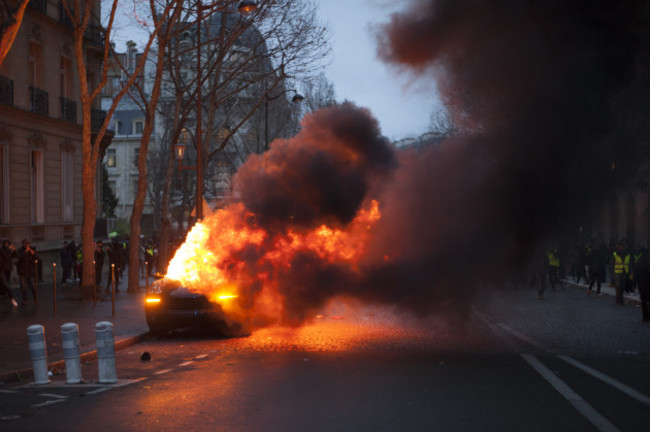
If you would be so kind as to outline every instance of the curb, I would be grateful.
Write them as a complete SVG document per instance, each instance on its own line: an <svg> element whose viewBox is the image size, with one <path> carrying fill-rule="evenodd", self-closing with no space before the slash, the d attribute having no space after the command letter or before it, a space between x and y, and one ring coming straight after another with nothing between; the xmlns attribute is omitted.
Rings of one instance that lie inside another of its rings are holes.
<svg viewBox="0 0 650 432"><path fill-rule="evenodd" d="M114 348L116 352L120 350L144 341L149 334L147 330L146 332L135 332L115 339ZM33 368L29 367L0 374L0 387L4 384L11 382L21 381L27 379L33 378ZM55 360L48 363L47 367L48 371L57 368L65 366L65 361L62 353L52 356ZM97 350L93 349L80 354L80 361L89 361L97 358ZM95 344L88 344L81 350L96 346Z"/></svg>
<svg viewBox="0 0 650 432"><path fill-rule="evenodd" d="M572 281L568 279L561 279L562 283L567 283L573 286L580 288L586 289L589 287L586 285L582 284ZM624 300L631 304L640 305L640 300L634 297L631 297L625 294L624 295ZM608 293L604 292L602 293L605 295L611 296L613 295Z"/></svg>

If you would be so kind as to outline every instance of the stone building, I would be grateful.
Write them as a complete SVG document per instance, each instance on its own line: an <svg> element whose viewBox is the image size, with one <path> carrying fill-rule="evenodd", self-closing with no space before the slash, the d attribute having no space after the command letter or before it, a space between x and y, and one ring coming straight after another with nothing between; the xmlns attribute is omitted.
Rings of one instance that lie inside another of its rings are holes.
<svg viewBox="0 0 650 432"><path fill-rule="evenodd" d="M46 279L52 273L52 262L60 263L58 251L64 240L79 240L82 221L82 117L79 93L79 81L76 71L72 27L59 1L31 0L27 9L22 24L9 53L0 70L0 239L8 239L20 248L22 239L28 239L36 248L42 262L42 274ZM90 72L89 77L92 82L99 78L103 46L103 34L97 22L89 26L86 38L87 55L97 69ZM103 120L98 101L97 110L93 111L93 123ZM100 3L95 2L95 15L99 17Z"/></svg>

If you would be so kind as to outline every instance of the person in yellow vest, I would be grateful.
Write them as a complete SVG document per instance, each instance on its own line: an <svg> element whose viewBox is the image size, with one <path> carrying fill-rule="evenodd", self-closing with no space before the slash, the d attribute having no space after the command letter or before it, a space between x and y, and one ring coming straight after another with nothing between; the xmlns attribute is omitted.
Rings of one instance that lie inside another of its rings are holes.
<svg viewBox="0 0 650 432"><path fill-rule="evenodd" d="M627 243L624 239L618 242L616 251L613 252L613 269L615 292L616 304L624 304L623 293L628 280L630 271L631 257L627 250Z"/></svg>
<svg viewBox="0 0 650 432"><path fill-rule="evenodd" d="M553 248L547 252L548 260L548 277L550 286L553 291L555 291L556 284L561 284L559 278L560 262L559 252L557 248ZM565 286L561 285L563 289Z"/></svg>

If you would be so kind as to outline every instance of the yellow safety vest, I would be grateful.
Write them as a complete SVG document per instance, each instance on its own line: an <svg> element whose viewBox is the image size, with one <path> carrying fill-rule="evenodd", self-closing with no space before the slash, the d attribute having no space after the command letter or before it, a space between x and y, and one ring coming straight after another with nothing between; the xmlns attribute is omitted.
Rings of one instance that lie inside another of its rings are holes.
<svg viewBox="0 0 650 432"><path fill-rule="evenodd" d="M617 274L629 273L630 258L629 254L622 257L615 251L613 255L614 257L614 273Z"/></svg>
<svg viewBox="0 0 650 432"><path fill-rule="evenodd" d="M558 267L560 266L560 262L559 257L555 256L556 255L552 252L548 252L548 261L550 266L554 267Z"/></svg>

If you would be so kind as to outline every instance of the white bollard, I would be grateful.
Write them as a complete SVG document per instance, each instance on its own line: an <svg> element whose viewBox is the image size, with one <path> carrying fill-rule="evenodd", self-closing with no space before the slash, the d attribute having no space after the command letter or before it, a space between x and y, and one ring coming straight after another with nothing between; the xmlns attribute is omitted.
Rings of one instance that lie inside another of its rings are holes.
<svg viewBox="0 0 650 432"><path fill-rule="evenodd" d="M63 355L65 360L67 383L70 384L76 384L82 382L81 366L80 361L79 336L79 332L78 325L74 323L66 323L61 326L62 341Z"/></svg>
<svg viewBox="0 0 650 432"><path fill-rule="evenodd" d="M44 327L41 325L30 325L27 330L29 348L33 364L34 384L39 385L49 384L49 381L47 367L47 355L44 331Z"/></svg>
<svg viewBox="0 0 650 432"><path fill-rule="evenodd" d="M105 321L96 324L95 328L98 364L98 383L111 384L117 382L114 347L113 332L113 327L112 323Z"/></svg>

